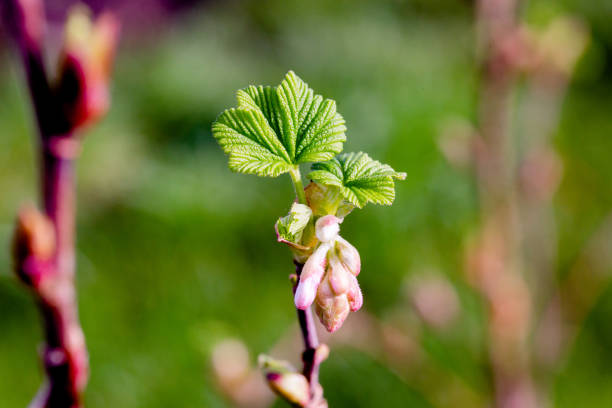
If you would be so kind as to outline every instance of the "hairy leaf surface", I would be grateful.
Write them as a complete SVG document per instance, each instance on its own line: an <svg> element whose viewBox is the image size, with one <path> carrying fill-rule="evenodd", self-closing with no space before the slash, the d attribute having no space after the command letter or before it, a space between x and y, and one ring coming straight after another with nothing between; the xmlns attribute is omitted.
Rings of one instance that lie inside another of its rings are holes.
<svg viewBox="0 0 612 408"><path fill-rule="evenodd" d="M331 160L321 163L314 163L308 178L318 183L329 186L339 187L345 199L357 207L361 208L369 202L377 204L391 205L395 197L395 179L405 179L406 173L397 172L389 166L372 159L365 153L360 152L356 153L344 153L339 155Z"/></svg>
<svg viewBox="0 0 612 408"><path fill-rule="evenodd" d="M229 156L229 168L238 172L274 177L287 172L301 163L330 160L342 150L346 129L344 120L338 112L334 101L315 94L313 90L291 70L278 87L250 86L237 92L238 107L225 110L212 125L213 134L223 149Z"/></svg>

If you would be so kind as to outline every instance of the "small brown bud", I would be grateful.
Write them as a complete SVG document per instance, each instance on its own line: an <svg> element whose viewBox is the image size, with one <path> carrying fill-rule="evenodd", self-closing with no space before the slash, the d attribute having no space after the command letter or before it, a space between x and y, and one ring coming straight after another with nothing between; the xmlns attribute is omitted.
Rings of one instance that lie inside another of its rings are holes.
<svg viewBox="0 0 612 408"><path fill-rule="evenodd" d="M53 224L47 217L32 206L25 206L20 211L18 215L13 240L13 255L15 272L23 282L29 285L38 285L42 276L48 269L55 251L55 233Z"/></svg>
<svg viewBox="0 0 612 408"><path fill-rule="evenodd" d="M297 373L281 373L271 372L266 375L266 379L271 389L276 393L291 403L303 407L309 402L310 398L309 384L304 375Z"/></svg>
<svg viewBox="0 0 612 408"><path fill-rule="evenodd" d="M108 85L111 68L117 41L119 26L118 22L110 13L103 14L93 22L88 9L84 6L78 5L71 10L65 29L65 35L60 62L58 81L56 91L70 124L75 128L94 122L106 113L110 100Z"/></svg>
<svg viewBox="0 0 612 408"><path fill-rule="evenodd" d="M55 249L55 235L54 226L47 216L43 214L35 208L31 206L25 206L20 211L18 215L17 220L13 243L13 252L15 261L18 266L27 258L31 256L43 261L48 260L53 256Z"/></svg>
<svg viewBox="0 0 612 408"><path fill-rule="evenodd" d="M325 344L321 344L316 348L315 353L315 362L316 364L320 364L328 358L330 352L329 347Z"/></svg>
<svg viewBox="0 0 612 408"><path fill-rule="evenodd" d="M269 387L276 393L292 404L302 407L304 407L310 402L310 389L308 381L305 376L297 372L291 364L283 360L277 360L265 355L260 355L258 359L259 365L262 369ZM322 349L320 353L326 352ZM321 354L321 358L324 359L323 354Z"/></svg>

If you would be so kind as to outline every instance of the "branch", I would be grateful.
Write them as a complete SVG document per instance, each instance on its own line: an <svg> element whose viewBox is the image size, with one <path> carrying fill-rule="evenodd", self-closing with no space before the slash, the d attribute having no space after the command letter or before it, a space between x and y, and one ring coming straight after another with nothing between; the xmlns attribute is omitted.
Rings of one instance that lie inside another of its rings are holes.
<svg viewBox="0 0 612 408"><path fill-rule="evenodd" d="M80 140L76 135L84 124L98 118L108 105L107 80L118 31L116 22L108 16L101 17L92 25L87 11L81 8L70 14L67 26L77 19L81 23L76 30L67 29L60 59L60 69L57 82L51 87L45 68L41 49L44 27L44 5L39 0L2 0L4 21L16 44L22 61L38 126L43 214L32 207L23 208L19 213L14 241L15 270L18 276L30 289L38 304L44 326L45 344L41 355L48 378L29 408L79 408L88 377L88 357L83 332L79 322L74 278L75 272L74 228L75 220L75 188L74 161L80 150Z"/></svg>

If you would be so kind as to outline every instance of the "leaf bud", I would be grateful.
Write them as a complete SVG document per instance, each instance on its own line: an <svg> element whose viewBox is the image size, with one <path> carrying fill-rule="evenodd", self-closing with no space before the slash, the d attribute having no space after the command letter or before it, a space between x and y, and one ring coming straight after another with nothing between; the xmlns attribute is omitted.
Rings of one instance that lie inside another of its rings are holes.
<svg viewBox="0 0 612 408"><path fill-rule="evenodd" d="M64 42L60 58L58 80L55 90L67 119L73 129L94 122L106 113L110 100L108 85L119 29L118 21L110 14L106 13L100 16L93 22L89 10L84 6L80 5L75 7L70 11L65 28Z"/></svg>
<svg viewBox="0 0 612 408"><path fill-rule="evenodd" d="M39 280L41 274L45 269L47 264L52 258L55 252L56 242L55 233L55 229L50 219L32 206L28 205L23 207L18 214L16 224L13 240L13 254L15 270L19 277L27 284L36 284Z"/></svg>

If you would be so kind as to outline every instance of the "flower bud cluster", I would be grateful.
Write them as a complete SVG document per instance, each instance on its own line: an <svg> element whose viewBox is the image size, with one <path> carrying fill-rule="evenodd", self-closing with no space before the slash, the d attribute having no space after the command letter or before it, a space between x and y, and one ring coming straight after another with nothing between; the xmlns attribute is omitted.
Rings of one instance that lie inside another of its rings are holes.
<svg viewBox="0 0 612 408"><path fill-rule="evenodd" d="M360 271L361 266L359 253L351 244L339 235L339 224L344 220L333 215L325 215L317 220L315 227L316 234L319 244L304 265L295 294L295 304L298 309L307 309L314 302L316 312L321 322L329 332L333 332L340 328L350 312L359 310L363 303L363 296L356 278Z"/></svg>

